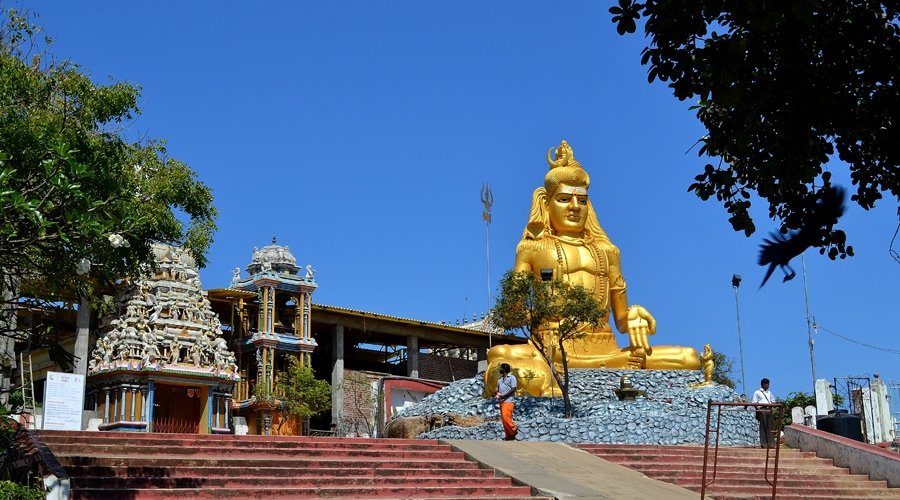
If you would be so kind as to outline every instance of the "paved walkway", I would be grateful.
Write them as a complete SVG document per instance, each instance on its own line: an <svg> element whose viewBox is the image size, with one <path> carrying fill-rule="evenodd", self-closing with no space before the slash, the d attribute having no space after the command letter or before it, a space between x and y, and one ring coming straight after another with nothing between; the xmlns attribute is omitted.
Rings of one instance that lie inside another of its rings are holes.
<svg viewBox="0 0 900 500"><path fill-rule="evenodd" d="M699 494L674 485L649 478L638 472L596 457L589 453L561 443L518 441L443 440L479 462L538 490L539 494L554 497L560 500L577 499L614 499L618 500L673 499L697 499Z"/></svg>

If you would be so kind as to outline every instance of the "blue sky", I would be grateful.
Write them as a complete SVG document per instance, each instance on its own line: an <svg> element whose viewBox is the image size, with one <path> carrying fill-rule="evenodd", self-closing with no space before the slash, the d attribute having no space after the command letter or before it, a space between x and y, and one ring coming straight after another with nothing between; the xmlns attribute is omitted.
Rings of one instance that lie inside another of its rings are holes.
<svg viewBox="0 0 900 500"><path fill-rule="evenodd" d="M686 190L705 162L689 150L704 131L685 102L678 102L661 82L650 85L639 62L643 36L618 37L606 11L612 2L349 2L20 2L19 6L33 9L54 40L53 54L79 62L99 84L125 80L141 85L143 114L124 131L128 137L166 138L170 155L189 164L214 191L220 226L201 277L205 288L228 287L233 268L248 265L253 247L269 244L274 234L304 264L317 269L315 302L431 321L451 321L487 310L486 234L479 194L483 182L491 183L495 201L490 236L490 288L510 266L526 220L532 190L543 182L546 150L566 138L593 179L590 194L602 225L621 250L631 301L648 307L659 323L654 345L711 345L735 360L734 379L741 382L733 273L743 275L739 296L747 393L766 375L777 396L812 387L801 262L795 259L798 278L782 285L779 271L765 288L757 289L765 270L755 264L761 239L777 225L766 219L767 206L754 203L758 232L749 239L731 230L724 210L713 202L702 202ZM822 327L816 337L815 364L818 378L875 375L900 383L898 283L900 265L887 252L898 223L896 201L889 199L868 213L852 205L841 222L858 256L835 263L813 251L807 253L810 310ZM845 166L830 165L836 179L848 185Z"/></svg>

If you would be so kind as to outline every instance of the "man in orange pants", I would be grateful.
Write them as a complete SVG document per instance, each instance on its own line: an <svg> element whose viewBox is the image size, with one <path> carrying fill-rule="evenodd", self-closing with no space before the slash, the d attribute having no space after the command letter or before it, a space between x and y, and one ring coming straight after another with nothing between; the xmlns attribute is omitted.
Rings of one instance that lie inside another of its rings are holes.
<svg viewBox="0 0 900 500"><path fill-rule="evenodd" d="M506 440L515 440L518 431L517 426L513 420L513 413L515 405L513 399L516 391L517 383L515 376L512 375L510 365L506 363L502 363L499 370L500 376L495 394L495 397L499 402L502 423Z"/></svg>

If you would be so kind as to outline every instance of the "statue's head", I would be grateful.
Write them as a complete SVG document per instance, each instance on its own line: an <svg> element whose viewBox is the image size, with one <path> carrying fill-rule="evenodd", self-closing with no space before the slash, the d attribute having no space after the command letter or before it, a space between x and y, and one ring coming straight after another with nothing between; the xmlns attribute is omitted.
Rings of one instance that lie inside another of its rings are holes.
<svg viewBox="0 0 900 500"><path fill-rule="evenodd" d="M563 234L572 236L591 237L609 241L599 224L587 193L590 183L590 177L575 158L572 149L564 139L557 148L549 148L546 158L550 168L545 176L543 188L539 188L534 192L531 215L524 235L525 239L539 239L547 233L558 235ZM555 153L555 159L550 157Z"/></svg>

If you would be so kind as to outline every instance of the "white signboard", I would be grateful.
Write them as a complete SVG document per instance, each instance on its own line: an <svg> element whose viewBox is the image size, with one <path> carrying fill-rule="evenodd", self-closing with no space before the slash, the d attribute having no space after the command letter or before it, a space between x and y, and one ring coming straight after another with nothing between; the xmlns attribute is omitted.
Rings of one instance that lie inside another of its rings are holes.
<svg viewBox="0 0 900 500"><path fill-rule="evenodd" d="M44 395L43 416L43 429L58 430L81 430L84 401L85 375L55 372L47 372Z"/></svg>

